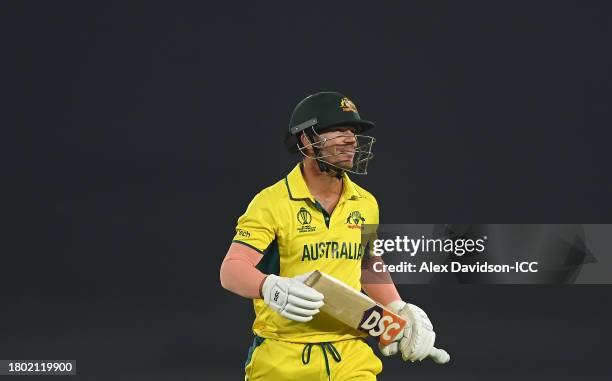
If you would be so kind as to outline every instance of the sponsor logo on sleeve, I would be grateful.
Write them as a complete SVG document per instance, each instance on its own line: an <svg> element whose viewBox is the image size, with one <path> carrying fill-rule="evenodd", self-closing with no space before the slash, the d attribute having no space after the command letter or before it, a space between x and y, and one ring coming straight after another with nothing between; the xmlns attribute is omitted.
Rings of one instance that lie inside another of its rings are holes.
<svg viewBox="0 0 612 381"><path fill-rule="evenodd" d="M250 233L249 231L238 228L236 230L238 236L246 238L248 238L250 237Z"/></svg>

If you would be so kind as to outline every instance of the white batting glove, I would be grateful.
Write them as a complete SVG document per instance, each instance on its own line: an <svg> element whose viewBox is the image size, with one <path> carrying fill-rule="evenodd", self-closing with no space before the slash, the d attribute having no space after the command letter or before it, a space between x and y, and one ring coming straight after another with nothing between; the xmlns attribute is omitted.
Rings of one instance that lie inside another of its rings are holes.
<svg viewBox="0 0 612 381"><path fill-rule="evenodd" d="M313 316L319 312L319 308L323 306L324 295L304 284L300 276L296 277L297 279L277 276L272 274L267 276L262 286L262 295L265 303L282 316L288 319L299 322L307 322L313 319Z"/></svg>
<svg viewBox="0 0 612 381"><path fill-rule="evenodd" d="M388 309L398 314L402 317L406 319L408 323L403 332L395 339L396 341L387 346L379 346L381 353L385 356L389 356L401 352L404 361L420 361L427 357L432 351L435 341L435 335L432 324L424 311L417 306L400 301L395 301L386 306Z"/></svg>
<svg viewBox="0 0 612 381"><path fill-rule="evenodd" d="M383 345L379 343L378 346L379 346L379 350L383 356L391 356L397 354L399 350L399 343L400 339L397 340L388 345L384 346Z"/></svg>

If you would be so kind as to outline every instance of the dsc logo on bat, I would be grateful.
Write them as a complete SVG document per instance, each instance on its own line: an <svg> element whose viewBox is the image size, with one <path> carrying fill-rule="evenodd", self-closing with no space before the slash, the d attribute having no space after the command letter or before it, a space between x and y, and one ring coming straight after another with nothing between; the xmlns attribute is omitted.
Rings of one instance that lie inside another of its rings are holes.
<svg viewBox="0 0 612 381"><path fill-rule="evenodd" d="M406 320L395 314L377 305L376 305L364 312L363 317L359 325L359 329L371 336L375 337L379 337L379 342L383 345L387 345L393 342L394 338L403 330L406 324Z"/></svg>

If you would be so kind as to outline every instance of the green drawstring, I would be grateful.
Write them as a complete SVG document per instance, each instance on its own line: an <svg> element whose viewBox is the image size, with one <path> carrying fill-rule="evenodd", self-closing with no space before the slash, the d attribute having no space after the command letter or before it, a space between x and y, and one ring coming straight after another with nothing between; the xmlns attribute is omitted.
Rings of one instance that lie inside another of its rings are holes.
<svg viewBox="0 0 612 381"><path fill-rule="evenodd" d="M318 343L322 350L324 357L327 375L329 380L330 376L330 369L326 349L326 347L329 351L333 359L337 362L341 362L341 357L339 353L336 349L331 342L326 342L322 343ZM310 360L311 348L312 350L313 343L307 343L304 347L302 354L302 360L303 364L308 364Z"/></svg>

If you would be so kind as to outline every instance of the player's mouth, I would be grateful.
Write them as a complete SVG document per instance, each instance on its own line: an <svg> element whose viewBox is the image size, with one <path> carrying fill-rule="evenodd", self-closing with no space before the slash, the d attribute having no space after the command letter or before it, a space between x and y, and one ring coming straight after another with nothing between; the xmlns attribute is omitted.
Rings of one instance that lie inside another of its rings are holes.
<svg viewBox="0 0 612 381"><path fill-rule="evenodd" d="M348 152L344 153L341 153L341 154L337 156L337 162L340 163L352 163L354 158L354 153L352 152Z"/></svg>

